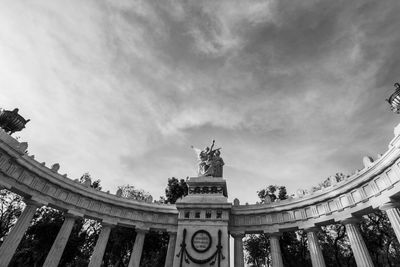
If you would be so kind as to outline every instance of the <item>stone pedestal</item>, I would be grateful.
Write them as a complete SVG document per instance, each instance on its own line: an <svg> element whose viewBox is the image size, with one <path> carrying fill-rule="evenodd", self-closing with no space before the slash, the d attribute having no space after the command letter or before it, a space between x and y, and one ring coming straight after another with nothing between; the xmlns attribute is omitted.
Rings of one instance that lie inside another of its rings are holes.
<svg viewBox="0 0 400 267"><path fill-rule="evenodd" d="M174 255L173 267L181 267L185 266L198 267L209 267L211 263L216 267L229 267L229 240L228 227L231 204L227 202L227 195L226 182L223 178L213 177L192 177L187 182L189 189L189 194L185 197L177 202L176 205L179 212L178 219L178 228ZM189 263L185 262L187 258Z"/></svg>

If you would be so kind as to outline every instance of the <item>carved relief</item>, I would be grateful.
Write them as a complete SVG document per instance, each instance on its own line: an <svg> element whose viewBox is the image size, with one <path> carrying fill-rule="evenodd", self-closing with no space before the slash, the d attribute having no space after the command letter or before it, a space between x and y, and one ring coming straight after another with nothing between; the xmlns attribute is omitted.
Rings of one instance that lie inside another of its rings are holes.
<svg viewBox="0 0 400 267"><path fill-rule="evenodd" d="M196 187L190 187L189 190L189 194L223 194L223 188L220 186L198 186Z"/></svg>
<svg viewBox="0 0 400 267"><path fill-rule="evenodd" d="M33 188L39 191L41 191L43 188L45 184L39 177L35 176L30 176L34 179L32 179L30 184L29 185Z"/></svg>

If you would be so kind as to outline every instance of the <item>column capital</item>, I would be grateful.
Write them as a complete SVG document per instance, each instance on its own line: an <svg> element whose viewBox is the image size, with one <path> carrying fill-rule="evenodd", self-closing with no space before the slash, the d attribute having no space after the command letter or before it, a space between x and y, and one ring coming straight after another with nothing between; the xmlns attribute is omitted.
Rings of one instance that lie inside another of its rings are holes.
<svg viewBox="0 0 400 267"><path fill-rule="evenodd" d="M245 234L244 232L230 232L230 235L234 238L244 238Z"/></svg>
<svg viewBox="0 0 400 267"><path fill-rule="evenodd" d="M392 202L389 202L385 203L380 206L379 207L380 210L384 211L395 208L399 208L400 206L400 204L398 203Z"/></svg>
<svg viewBox="0 0 400 267"><path fill-rule="evenodd" d="M38 208L42 207L43 205L47 205L45 204L44 204L36 200L30 198L28 199L29 198L24 198L23 200L26 205L28 206L32 206Z"/></svg>
<svg viewBox="0 0 400 267"><path fill-rule="evenodd" d="M134 228L135 232L139 233L143 233L144 234L148 233L150 229L148 228L135 228L135 230Z"/></svg>
<svg viewBox="0 0 400 267"><path fill-rule="evenodd" d="M303 230L308 233L309 232L316 232L320 231L320 227L315 226L313 227L304 228Z"/></svg>
<svg viewBox="0 0 400 267"><path fill-rule="evenodd" d="M271 237L278 237L278 238L282 236L284 234L281 232L275 232L271 233L266 233Z"/></svg>
<svg viewBox="0 0 400 267"><path fill-rule="evenodd" d="M345 225L350 224L358 224L360 223L360 219L355 217L350 217L352 218L348 218L341 221L341 223Z"/></svg>
<svg viewBox="0 0 400 267"><path fill-rule="evenodd" d="M65 219L70 218L74 219L75 220L79 218L83 218L84 216L84 214L81 214L76 212L72 212L68 211L69 212L64 212L64 214L63 214Z"/></svg>
<svg viewBox="0 0 400 267"><path fill-rule="evenodd" d="M113 228L117 226L116 225L117 223L112 221L104 220L102 220L101 223L102 227L107 227L105 226Z"/></svg>

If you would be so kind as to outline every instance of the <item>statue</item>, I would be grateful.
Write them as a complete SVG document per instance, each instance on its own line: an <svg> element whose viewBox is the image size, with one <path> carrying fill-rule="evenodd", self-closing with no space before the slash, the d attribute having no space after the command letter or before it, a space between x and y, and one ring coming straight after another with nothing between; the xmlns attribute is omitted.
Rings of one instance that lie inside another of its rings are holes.
<svg viewBox="0 0 400 267"><path fill-rule="evenodd" d="M220 156L221 152L220 153L221 148L215 149L214 150L215 140L214 141L213 139L211 147L207 147L203 150L201 150L192 146L191 147L195 152L198 156L199 163L198 166L198 174L199 176L203 176L222 177L223 173L223 168L221 167L225 164L223 160Z"/></svg>

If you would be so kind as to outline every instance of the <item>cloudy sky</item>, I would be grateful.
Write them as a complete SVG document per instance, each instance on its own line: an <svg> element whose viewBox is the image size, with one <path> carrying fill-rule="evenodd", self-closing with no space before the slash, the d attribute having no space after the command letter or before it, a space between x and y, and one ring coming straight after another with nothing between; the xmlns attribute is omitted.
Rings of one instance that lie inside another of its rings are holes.
<svg viewBox="0 0 400 267"><path fill-rule="evenodd" d="M118 185L130 184L149 191L156 199L163 194L168 177L196 176L196 157L189 145L205 148L215 138L225 162L224 175L227 180L230 200L237 197L243 202L257 202L256 191L270 184L286 185L289 192L314 185L337 172L350 173L362 167L362 157L385 152L399 118L390 112L384 100L392 91L394 82L400 80L400 1L274 1L158 1L108 0L32 1L0 0L0 106L7 109L20 108L20 113L31 120L24 131L15 135L29 143L29 152L48 165L58 162L61 166L60 172L74 179L86 172L101 180L105 190L116 191Z"/></svg>

